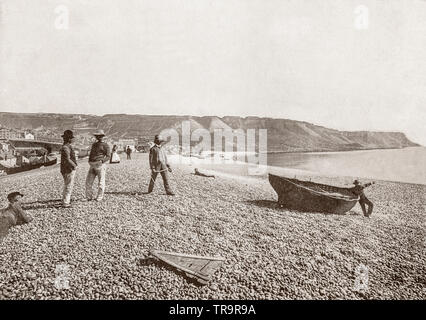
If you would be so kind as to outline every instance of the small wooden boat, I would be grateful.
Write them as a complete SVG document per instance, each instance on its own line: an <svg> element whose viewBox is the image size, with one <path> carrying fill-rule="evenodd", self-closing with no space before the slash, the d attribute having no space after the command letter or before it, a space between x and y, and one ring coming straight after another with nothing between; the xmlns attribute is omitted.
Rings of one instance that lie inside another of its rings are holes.
<svg viewBox="0 0 426 320"><path fill-rule="evenodd" d="M17 167L8 167L3 169L6 173L7 175L14 174L26 171L31 171L29 170L37 169L42 167L55 165L57 162L57 158L53 158L55 159L52 159L42 163L33 164L29 164Z"/></svg>
<svg viewBox="0 0 426 320"><path fill-rule="evenodd" d="M316 212L342 214L352 209L360 198L351 192L348 188L339 187L321 184L308 181L303 181L269 174L269 181L272 186L278 195L278 203L286 208L306 212Z"/></svg>
<svg viewBox="0 0 426 320"><path fill-rule="evenodd" d="M150 253L151 256L177 269L184 272L189 276L194 277L199 283L204 285L208 283L212 274L218 269L224 260L223 258L217 257L200 256L178 253L155 250L151 250Z"/></svg>

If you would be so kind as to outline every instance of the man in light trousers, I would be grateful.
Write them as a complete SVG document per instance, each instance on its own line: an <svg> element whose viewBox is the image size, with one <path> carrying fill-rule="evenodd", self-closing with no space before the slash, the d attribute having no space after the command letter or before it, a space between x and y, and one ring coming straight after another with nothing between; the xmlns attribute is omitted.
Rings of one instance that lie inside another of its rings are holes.
<svg viewBox="0 0 426 320"><path fill-rule="evenodd" d="M64 180L63 195L62 200L63 206L67 208L71 206L70 202L75 178L77 163L75 153L73 149L72 144L74 140L73 132L70 130L66 130L62 136L64 142L61 148L61 158L60 171L62 175Z"/></svg>
<svg viewBox="0 0 426 320"><path fill-rule="evenodd" d="M98 190L96 198L96 201L100 201L103 199L105 188L106 168L106 164L110 158L110 148L107 143L103 142L105 135L103 130L99 130L93 134L97 140L92 146L89 157L89 162L90 168L86 180L86 197L89 201L93 199L93 191L92 189L95 178L98 178Z"/></svg>

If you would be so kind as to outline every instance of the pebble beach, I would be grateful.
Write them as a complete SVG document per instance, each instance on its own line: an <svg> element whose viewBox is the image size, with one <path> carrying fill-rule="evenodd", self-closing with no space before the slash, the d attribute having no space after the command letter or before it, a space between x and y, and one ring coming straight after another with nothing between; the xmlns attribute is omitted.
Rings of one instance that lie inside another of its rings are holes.
<svg viewBox="0 0 426 320"><path fill-rule="evenodd" d="M166 196L160 176L152 194L146 194L150 173L146 154L135 154L132 160L122 159L121 163L108 166L105 197L102 202L84 201L85 178L88 170L87 159L79 161L71 208L59 207L63 182L58 166L0 178L0 196L2 207L6 206L6 197L9 192L19 191L24 194L24 207L34 220L29 224L12 228L7 236L0 240L0 299L426 299L426 185L381 181L366 190L366 195L375 204L371 218L365 218L358 203L349 213L338 215L290 211L276 206L277 195L265 177L252 178L218 174L215 179L191 175L195 167L188 164L175 164L170 179L177 196ZM189 254L224 257L225 261L206 286L200 286L170 268L147 259L149 249L155 249ZM351 178L311 176L308 178L335 185L347 185ZM67 287L57 289L58 278L66 279ZM361 290L358 284L361 270L364 278Z"/></svg>

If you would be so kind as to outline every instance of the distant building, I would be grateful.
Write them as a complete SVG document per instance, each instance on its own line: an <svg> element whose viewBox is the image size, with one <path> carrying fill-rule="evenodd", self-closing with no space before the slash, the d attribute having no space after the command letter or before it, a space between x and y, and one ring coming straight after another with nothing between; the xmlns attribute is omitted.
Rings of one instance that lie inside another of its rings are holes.
<svg viewBox="0 0 426 320"><path fill-rule="evenodd" d="M21 138L22 135L21 132L20 132L16 130L3 127L1 128L0 129L0 140L5 140L12 139Z"/></svg>
<svg viewBox="0 0 426 320"><path fill-rule="evenodd" d="M148 145L148 144L151 140L147 137L139 137L137 141L137 144L140 145Z"/></svg>
<svg viewBox="0 0 426 320"><path fill-rule="evenodd" d="M9 150L9 144L4 142L0 142L0 150L6 152L10 151Z"/></svg>
<svg viewBox="0 0 426 320"><path fill-rule="evenodd" d="M13 167L16 165L17 159L17 158L10 153L6 153L0 152L0 168L3 167Z"/></svg>
<svg viewBox="0 0 426 320"><path fill-rule="evenodd" d="M123 150L123 151L127 149L127 147L130 147L134 152L136 149L136 143L134 139L119 139L119 140L113 143L113 144L117 145L118 150Z"/></svg>
<svg viewBox="0 0 426 320"><path fill-rule="evenodd" d="M24 132L23 136L24 138L25 139L30 140L34 140L35 138L33 134L29 132Z"/></svg>
<svg viewBox="0 0 426 320"><path fill-rule="evenodd" d="M37 140L42 141L57 143L62 143L63 141L63 139L59 137L48 136L44 135L37 135Z"/></svg>
<svg viewBox="0 0 426 320"><path fill-rule="evenodd" d="M139 137L137 141L136 149L140 152L148 152L151 146L150 144L152 143L149 138L145 137Z"/></svg>
<svg viewBox="0 0 426 320"><path fill-rule="evenodd" d="M0 151L0 160L8 160L14 158L13 152L11 151L2 151L4 150Z"/></svg>

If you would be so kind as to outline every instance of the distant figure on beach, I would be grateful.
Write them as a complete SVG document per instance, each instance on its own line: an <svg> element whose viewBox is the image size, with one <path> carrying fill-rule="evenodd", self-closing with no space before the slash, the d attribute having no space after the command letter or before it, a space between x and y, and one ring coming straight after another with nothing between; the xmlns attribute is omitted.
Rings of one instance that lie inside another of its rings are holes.
<svg viewBox="0 0 426 320"><path fill-rule="evenodd" d="M131 156L132 150L130 147L131 146L128 146L126 152L127 156L127 160L131 160Z"/></svg>
<svg viewBox="0 0 426 320"><path fill-rule="evenodd" d="M19 192L11 192L7 197L9 204L6 208L0 210L0 238L1 238L7 235L10 228L11 227L24 224L31 222L33 218L25 213L21 206L21 199L24 195Z"/></svg>
<svg viewBox="0 0 426 320"><path fill-rule="evenodd" d="M92 145L89 157L89 162L90 168L86 180L86 197L88 201L92 200L93 193L92 186L93 188L93 183L96 177L98 178L98 190L96 198L96 201L101 201L103 198L105 189L106 167L106 162L110 160L111 155L110 152L110 148L107 143L103 141L105 134L103 130L99 130L93 134L97 141Z"/></svg>
<svg viewBox="0 0 426 320"><path fill-rule="evenodd" d="M365 196L364 192L364 188L368 187L375 183L376 182L368 183L363 185L357 180L356 179L353 183L355 186L350 189L352 193L360 197L359 202L363 212L364 216L367 217L371 216L373 208L373 203ZM366 204L368 207L368 212L366 209Z"/></svg>
<svg viewBox="0 0 426 320"><path fill-rule="evenodd" d="M72 144L75 139L71 130L66 130L62 136L63 140L63 145L61 148L61 158L60 171L62 175L64 180L64 184L62 202L64 207L70 207L70 203L75 177L77 165L77 162L74 150Z"/></svg>
<svg viewBox="0 0 426 320"><path fill-rule="evenodd" d="M195 169L194 175L196 175L204 177L210 177L215 178L215 176L213 175L209 175L202 173L196 168Z"/></svg>
<svg viewBox="0 0 426 320"><path fill-rule="evenodd" d="M118 148L117 145L114 145L112 149L110 161L111 165L112 164L120 163L120 158L117 152Z"/></svg>
<svg viewBox="0 0 426 320"><path fill-rule="evenodd" d="M151 178L148 189L148 193L151 193L154 187L155 181L159 172L161 174L163 181L165 190L168 195L174 195L174 194L169 185L168 173L173 171L168 163L167 158L165 151L161 148L161 143L164 142L159 135L156 135L154 141L154 145L151 147L149 155L149 162L151 170Z"/></svg>

